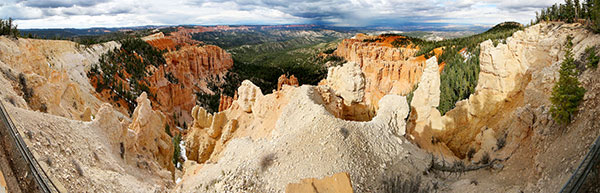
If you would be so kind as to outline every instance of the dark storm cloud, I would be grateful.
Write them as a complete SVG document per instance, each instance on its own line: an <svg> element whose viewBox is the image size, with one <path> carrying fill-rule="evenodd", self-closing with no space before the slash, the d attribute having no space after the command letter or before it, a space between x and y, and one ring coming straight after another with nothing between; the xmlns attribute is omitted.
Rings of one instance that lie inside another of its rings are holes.
<svg viewBox="0 0 600 193"><path fill-rule="evenodd" d="M94 6L98 4L108 2L108 0L25 0L21 1L24 5L28 7L41 8L51 8L70 7L76 6L83 7L89 7Z"/></svg>
<svg viewBox="0 0 600 193"><path fill-rule="evenodd" d="M343 17L351 13L356 10L355 7L348 6L349 2L345 0L322 1L318 0L292 0L288 1L282 0L202 0L194 2L199 5L206 3L219 3L232 2L245 10L251 10L261 8L265 8L277 10L298 17L310 19L317 19L339 17Z"/></svg>
<svg viewBox="0 0 600 193"><path fill-rule="evenodd" d="M86 8L70 7L72 8L67 8L53 12L47 11L49 12L44 12L50 15L58 15L62 14L70 16L77 15L86 15L90 16L107 15L112 15L128 13L132 13L133 9L134 8L128 7L120 7L109 9L92 9Z"/></svg>
<svg viewBox="0 0 600 193"><path fill-rule="evenodd" d="M426 3L421 0L405 0L401 1L395 0L374 0L368 1L360 0L356 1L344 0L331 0L327 1L317 0L199 0L194 2L195 5L202 6L211 3L233 3L244 10L265 9L270 9L277 10L295 17L303 18L310 22L328 24L326 23L353 25L364 25L374 20L404 20L410 17L412 21L423 21L423 18L434 16L440 16L446 8L440 3L445 0L432 0Z"/></svg>

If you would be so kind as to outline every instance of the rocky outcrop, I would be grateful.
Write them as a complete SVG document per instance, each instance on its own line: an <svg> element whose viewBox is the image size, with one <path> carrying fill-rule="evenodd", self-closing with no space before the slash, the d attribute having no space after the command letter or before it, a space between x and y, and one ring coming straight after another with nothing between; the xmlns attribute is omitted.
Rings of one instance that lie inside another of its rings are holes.
<svg viewBox="0 0 600 193"><path fill-rule="evenodd" d="M372 123L385 123L389 126L390 132L396 135L400 136L404 136L406 132L406 124L405 120L408 115L410 110L408 105L406 101L406 97L397 95L386 95L378 102L381 106L377 112L378 114L373 118Z"/></svg>
<svg viewBox="0 0 600 193"><path fill-rule="evenodd" d="M365 79L363 74L360 68L357 63L353 62L348 62L342 66L334 67L329 68L327 76L327 83L334 91L334 93L342 98L345 105L350 105L354 103L358 103L363 102L365 85Z"/></svg>
<svg viewBox="0 0 600 193"><path fill-rule="evenodd" d="M74 42L69 41L32 39L20 38L16 40L1 36L0 41L0 67L8 78L13 89L27 100L28 108L76 120L83 120L88 116L84 115L87 108L93 113L97 111L103 103L94 96L93 88L88 81L86 73L92 64L98 61L99 56L107 51L119 46L116 42L111 42L87 46L79 45ZM18 76L22 76L27 87L26 89L31 89L31 98L25 97L21 91L23 86Z"/></svg>
<svg viewBox="0 0 600 193"><path fill-rule="evenodd" d="M424 149L446 157L450 157L454 155L443 143L439 143L434 140L434 134L442 130L444 125L443 125L440 112L437 108L439 106L440 98L440 72L438 69L442 67L437 64L437 57L435 56L426 61L426 67L416 90L414 91L411 103L411 111L407 126L407 138Z"/></svg>
<svg viewBox="0 0 600 193"><path fill-rule="evenodd" d="M112 147L111 149L115 155L120 155L120 158L125 159L127 163L134 165L139 168L155 172L161 175L165 178L171 178L171 175L164 174L170 172L162 172L164 169L174 173L174 165L172 161L174 149L171 138L165 131L166 119L162 113L152 109L151 102L147 97L146 93L142 93L136 100L137 106L131 118L131 120L119 117L113 107L109 103L104 103L98 111L95 118L91 123L92 126L100 129L108 139L107 143Z"/></svg>
<svg viewBox="0 0 600 193"><path fill-rule="evenodd" d="M241 85L238 89L238 100L236 100L236 101L242 110L249 113L253 111L253 106L255 102L263 96L262 92L259 87L255 85L251 82L248 80L244 80L241 84Z"/></svg>
<svg viewBox="0 0 600 193"><path fill-rule="evenodd" d="M182 46L182 44L178 44L174 39L170 38L165 38L164 34L161 32L154 34L141 38L145 41L154 47L161 50L165 50L172 51L177 49L177 46Z"/></svg>
<svg viewBox="0 0 600 193"><path fill-rule="evenodd" d="M275 123L280 115L283 108L287 104L289 93L294 87L285 87L281 90L263 97L262 90L246 79L238 89L239 97L231 103L230 107L219 112L211 114L199 106L194 107L192 111L192 116L194 120L190 126L187 133L184 138L186 142L186 150L188 159L200 164L214 162L220 158L222 150L226 147L229 141L234 138L249 137L255 139L259 139L267 137L271 135L271 131L275 128Z"/></svg>
<svg viewBox="0 0 600 193"><path fill-rule="evenodd" d="M185 136L186 146L186 151L188 159L196 161L198 163L204 163L209 159L215 149L216 142L224 143L230 138L232 133L238 128L235 120L228 124L225 113L215 113L214 115L209 113L201 107L197 106L192 109L192 116L194 120L191 128L194 128ZM224 128L227 123L228 127Z"/></svg>
<svg viewBox="0 0 600 193"><path fill-rule="evenodd" d="M354 85L349 86L335 83L316 86L303 85L299 87L285 86L271 94L263 95L259 89L246 79L238 90L239 97L228 110L212 114L197 106L192 112L194 122L185 138L187 154L191 161L186 162L182 181L175 190L185 192L194 191L194 186L206 187L206 191L233 191L282 192L287 184L303 179L329 175L341 171L349 171L349 177L361 193L366 186L373 191L381 190L381 178L390 175L378 169L381 165L399 171L422 173L427 167L426 155L404 139L406 120L410 109L405 97L398 95L386 95L377 102L381 106L376 113L367 114L368 119L356 121L345 116L359 117L359 112L366 112L367 106L359 102L355 102L348 105L344 103L346 95L356 98L362 90ZM344 80L361 79L359 66L351 63L332 71L327 79L336 82L334 79ZM341 97L335 89L347 92ZM366 162L357 162L353 160L370 160ZM375 179L365 176L380 176ZM367 149L356 149L357 145ZM310 160L311 164L300 164ZM295 188L304 186L289 185ZM311 184L320 183L311 180ZM315 147L320 151L312 151ZM409 154L414 156L402 156Z"/></svg>
<svg viewBox="0 0 600 193"><path fill-rule="evenodd" d="M172 161L174 149L170 136L165 131L166 120L164 115L160 112L153 110L150 101L144 91L136 100L137 104L132 116L132 121L128 128L128 132L125 141L125 156L127 160L136 162L138 167L146 168L151 170L156 171L164 168L174 172L174 166ZM147 162L143 160L152 160L152 162Z"/></svg>
<svg viewBox="0 0 600 193"><path fill-rule="evenodd" d="M125 145L124 144L127 137L127 128L129 124L126 120L120 121L113 108L111 104L105 103L100 107L97 113L95 118L92 122L92 124L101 129L102 129L107 136L110 141L109 142L113 147L114 150L119 150L118 154L124 155L125 152L120 152L119 148L120 148L121 144Z"/></svg>
<svg viewBox="0 0 600 193"><path fill-rule="evenodd" d="M341 42L334 53L334 55L341 56L350 62L354 62L358 64L364 74L365 80L365 103L370 106L373 110L377 109L377 103L385 94L395 94L404 95L412 91L420 79L422 73L425 66L425 57L413 57L418 50L410 46L395 48L390 43L397 38L404 38L400 36L384 37L377 37L361 35L360 34L352 39L346 39ZM364 41L368 39L376 39L379 38L379 41Z"/></svg>
<svg viewBox="0 0 600 193"><path fill-rule="evenodd" d="M277 91L281 90L283 86L283 85L298 86L299 86L298 79L293 75L292 75L288 78L285 74L283 75L282 75L278 78Z"/></svg>
<svg viewBox="0 0 600 193"><path fill-rule="evenodd" d="M348 173L343 172L341 173L337 173L330 176L325 177L321 179L310 178L306 179L302 179L300 183L292 183L287 185L285 192L288 193L353 193L352 184Z"/></svg>
<svg viewBox="0 0 600 193"><path fill-rule="evenodd" d="M432 130L442 130L441 114L437 108L439 106L440 98L440 76L436 57L434 56L426 61L426 67L417 88L414 92L412 100L410 105L413 110L411 114L414 118L415 123L414 128L414 132L421 134L426 128Z"/></svg>

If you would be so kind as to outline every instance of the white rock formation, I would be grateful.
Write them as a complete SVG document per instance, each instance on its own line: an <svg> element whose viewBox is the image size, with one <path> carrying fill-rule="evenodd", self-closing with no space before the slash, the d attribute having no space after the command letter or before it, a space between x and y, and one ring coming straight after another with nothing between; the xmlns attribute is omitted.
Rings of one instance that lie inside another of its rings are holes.
<svg viewBox="0 0 600 193"><path fill-rule="evenodd" d="M440 80L439 67L435 56L426 61L426 66L419 82L418 87L415 91L410 105L414 110L412 117L416 115L415 126L414 130L418 133L422 133L425 128L436 130L442 130L441 114L437 108L439 106L440 98Z"/></svg>
<svg viewBox="0 0 600 193"><path fill-rule="evenodd" d="M370 123L379 124L384 124L389 127L392 132L393 133L399 136L403 136L406 132L406 122L405 120L408 115L410 109L406 101L406 97L398 95L385 95L379 102L380 108L377 112L377 114Z"/></svg>
<svg viewBox="0 0 600 193"><path fill-rule="evenodd" d="M334 90L335 94L343 98L345 104L349 106L353 103L357 103L363 101L365 85L365 79L360 67L357 63L353 62L348 62L342 66L332 67L329 68L327 78L327 84Z"/></svg>
<svg viewBox="0 0 600 193"><path fill-rule="evenodd" d="M258 86L254 85L251 81L247 80L244 80L241 84L241 85L238 89L238 100L236 100L239 106L246 112L252 112L252 107L257 99L263 96L262 92Z"/></svg>

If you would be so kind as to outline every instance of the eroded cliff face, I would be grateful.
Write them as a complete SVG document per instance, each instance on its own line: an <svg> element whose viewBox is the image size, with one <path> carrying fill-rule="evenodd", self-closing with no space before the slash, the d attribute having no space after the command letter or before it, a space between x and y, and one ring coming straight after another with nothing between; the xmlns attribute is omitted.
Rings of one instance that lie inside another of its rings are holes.
<svg viewBox="0 0 600 193"><path fill-rule="evenodd" d="M595 45L598 39L598 35L592 35L581 26L564 24L544 23L529 27L522 31L517 32L506 40L506 44L493 45L492 41L481 42L480 69L479 80L475 91L469 98L456 103L456 107L441 117L435 108L438 104L439 92L438 76L430 76L438 73L431 73L428 66L415 93L411 106L413 110L409 125L409 137L421 147L433 152L441 152L448 157L456 156L460 159L471 159L478 162L486 153L493 158L504 159L518 148L526 139L530 139L533 131L546 129L555 126L548 113L551 105L549 99L554 84L557 80L558 70L564 54L564 44L568 35L573 36L575 58L579 58L586 47Z"/></svg>
<svg viewBox="0 0 600 193"><path fill-rule="evenodd" d="M146 41L158 49L167 49L168 51L163 55L167 65L152 69L153 75L148 77L151 92L156 94L155 108L163 112L167 115L176 115L177 120L171 120L175 123L181 123L186 122L189 124L193 120L190 116L192 108L196 105L196 92L211 93L208 83L219 84L223 79L227 71L233 67L233 61L230 54L217 46L209 45L200 46L189 42L178 41L176 37L170 36L165 36L159 33L145 38ZM168 76L173 78L169 81Z"/></svg>
<svg viewBox="0 0 600 193"><path fill-rule="evenodd" d="M12 91L4 94L15 93L11 96L5 96L18 103L20 107L47 112L56 115L77 120L91 120L91 115L98 110L102 102L95 97L93 88L87 79L86 74L92 64L98 61L99 56L111 49L119 46L116 42L111 42L89 46L79 45L71 41L27 39L23 38L17 40L1 36L0 41L0 66L5 77L9 80ZM26 101L20 101L18 95L23 97Z"/></svg>
<svg viewBox="0 0 600 193"><path fill-rule="evenodd" d="M598 70L591 68L580 68L582 73L577 77L587 91L576 115L571 123L567 125L555 124L548 110L552 106L549 100L553 87L558 80L558 72L564 56L566 36L572 36L574 58L580 62L588 62L583 56L586 47L598 46L600 36L589 31L581 24L568 24L556 22L544 22L517 32L503 44L494 47L490 41L481 44L481 67L480 80L475 92L466 100L458 102L456 108L450 111L442 118L445 128L438 136L459 157L472 150L473 161L478 161L487 153L491 159L507 160L500 163L503 168L498 172L477 171L464 177L464 179L477 178L480 183L476 186L472 185L460 186L463 190L468 188L472 192L481 192L486 190L508 191L517 189L526 192L550 192L559 190L573 173L596 137L600 135L598 124L598 92L600 92ZM511 188L499 184L512 184ZM464 192L457 188L454 192Z"/></svg>
<svg viewBox="0 0 600 193"><path fill-rule="evenodd" d="M426 59L423 57L413 57L418 49L410 45L402 47L396 48L391 45L391 42L398 38L405 38L401 36L382 37L384 36L375 37L360 34L351 39L346 39L341 42L333 54L344 58L348 61L356 62L360 67L365 77L365 97L364 95L365 104L371 107L373 112L378 108L377 103L385 94L393 94L404 95L412 91L420 79L424 69ZM381 39L374 42L368 39Z"/></svg>
<svg viewBox="0 0 600 193"><path fill-rule="evenodd" d="M480 145L475 144L475 137L489 128L494 130L496 134L502 135L507 131L501 122L506 119L507 113L512 112L518 107L523 105L526 87L530 84L531 76L538 73L542 69L558 62L562 56L564 42L567 35L572 34L577 36L578 34L569 31L565 28L555 29L548 29L546 25L536 25L517 32L506 40L506 44L500 44L494 48L492 41L481 42L480 71L478 83L474 93L468 99L457 102L456 107L448 112L442 119L444 130L439 137L444 141L453 152L460 157L464 157L471 147L478 149ZM547 101L553 82L551 81L539 89L545 88L537 100Z"/></svg>

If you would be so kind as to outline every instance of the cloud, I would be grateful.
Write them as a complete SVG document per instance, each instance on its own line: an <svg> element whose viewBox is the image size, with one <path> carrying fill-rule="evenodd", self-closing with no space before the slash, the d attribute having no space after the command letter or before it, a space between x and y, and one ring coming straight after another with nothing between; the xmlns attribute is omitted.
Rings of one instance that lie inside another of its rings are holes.
<svg viewBox="0 0 600 193"><path fill-rule="evenodd" d="M22 28L51 27L101 27L139 25L166 25L189 24L209 25L226 24L281 24L308 23L327 24L343 26L387 26L400 25L406 23L452 23L489 25L509 20L525 23L534 17L535 11L563 0L406 0L330 0L326 1L316 0L176 0L170 1L160 0L6 0L0 4L0 17L14 17Z"/></svg>
<svg viewBox="0 0 600 193"><path fill-rule="evenodd" d="M21 2L22 4L28 7L41 8L50 8L69 7L77 6L82 7L89 7L94 6L98 4L108 2L108 0L25 0Z"/></svg>
<svg viewBox="0 0 600 193"><path fill-rule="evenodd" d="M45 13L48 15L58 15L63 14L68 16L79 15L97 16L100 15L116 15L120 14L131 13L133 12L133 8L129 7L112 7L108 9L91 9L82 7L74 6L75 7L71 7L55 10L59 12L49 13L51 12Z"/></svg>

